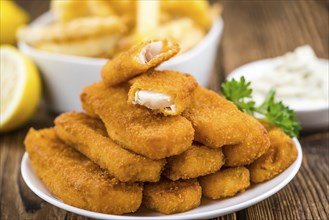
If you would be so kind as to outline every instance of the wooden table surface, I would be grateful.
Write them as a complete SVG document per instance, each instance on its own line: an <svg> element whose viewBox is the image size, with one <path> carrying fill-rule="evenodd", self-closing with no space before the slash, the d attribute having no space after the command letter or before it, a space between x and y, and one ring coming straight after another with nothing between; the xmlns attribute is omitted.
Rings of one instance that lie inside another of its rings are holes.
<svg viewBox="0 0 329 220"><path fill-rule="evenodd" d="M222 1L224 8L223 19L224 17L225 28L221 45L218 50L218 60L210 87L216 91L224 77L234 69L241 65L254 60L277 56L304 44L310 44L320 58L328 58L328 3L324 1L273 1L243 0L245 1ZM318 131L311 133L303 133L299 138L303 151L303 160L301 168L296 177L283 189L271 197L253 206L232 214L215 219L328 219L329 213L328 197L329 191L329 165L329 131ZM33 119L28 125L16 131L1 135L0 148L1 155L0 170L1 219L86 219L85 217L70 213L51 205L37 197L26 185L22 179L20 172L20 163L24 150L23 140L27 131L30 126L41 128L51 126L55 116L45 111L40 109ZM50 8L48 1L34 0L26 1L22 0L18 2L30 13L32 20Z"/></svg>

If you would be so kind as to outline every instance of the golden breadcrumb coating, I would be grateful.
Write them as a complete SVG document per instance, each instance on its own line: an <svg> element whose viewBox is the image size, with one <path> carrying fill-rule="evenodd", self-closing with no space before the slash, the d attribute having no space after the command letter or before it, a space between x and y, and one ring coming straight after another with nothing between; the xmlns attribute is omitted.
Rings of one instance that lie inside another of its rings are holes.
<svg viewBox="0 0 329 220"><path fill-rule="evenodd" d="M242 192L246 190L250 185L250 175L248 169L244 167L237 167L233 168L230 168L218 171L218 172L199 178L200 186L201 184L203 196L213 199L220 199L235 196L238 192Z"/></svg>
<svg viewBox="0 0 329 220"><path fill-rule="evenodd" d="M57 137L54 129L45 129L38 131L30 129L25 139L25 145L32 165L38 176L51 192L65 203L79 208L97 212L113 214L121 214L135 212L140 206L142 199L142 185L135 183L123 183L112 177L105 171L101 169L97 165L75 150L63 142Z"/></svg>
<svg viewBox="0 0 329 220"><path fill-rule="evenodd" d="M123 85L115 87L107 87L102 83L96 83L85 88L81 94L81 98L83 107L87 112L98 115L104 123L107 129L108 135L116 142L125 148L139 154L143 155L152 159L160 159L182 153L190 147L192 143L194 135L194 131L190 122L180 115L176 116L168 117L161 115L156 115L144 108L134 106L127 103L127 98L129 87Z"/></svg>
<svg viewBox="0 0 329 220"><path fill-rule="evenodd" d="M275 127L271 127L268 131L271 144L270 148L259 158L251 164L248 168L250 172L251 182L256 183L260 183L271 179L281 173L285 170L296 160L298 153L294 143L291 138L287 135L279 128Z"/></svg>
<svg viewBox="0 0 329 220"><path fill-rule="evenodd" d="M171 111L171 110L167 108L161 108L154 111L158 111L166 115L178 115L185 110L185 109L190 103L193 92L197 86L197 83L192 75L182 73L174 71L151 71L151 72L140 75L130 81L131 85L128 95L128 103L133 103L135 98L135 93L141 90L150 91L167 95L172 98L172 102L175 106L175 111Z"/></svg>
<svg viewBox="0 0 329 220"><path fill-rule="evenodd" d="M165 160L152 160L134 153L126 150L114 142L108 137L105 126L103 124L100 120L92 118L84 113L70 112L72 113L66 113L59 116L55 119L55 129L58 136L68 144L83 154L101 167L108 170L111 175L123 182L127 182L146 181L155 182L159 181L162 170L165 164Z"/></svg>
<svg viewBox="0 0 329 220"><path fill-rule="evenodd" d="M203 88L200 86L195 89L191 104L183 113L183 116L190 120L195 130L195 140L207 146L215 148L223 147L223 152L225 156L225 166L240 166L249 164L261 156L268 148L270 144L266 129L256 119L249 115L238 110L238 108L231 102L214 92Z"/></svg>
<svg viewBox="0 0 329 220"><path fill-rule="evenodd" d="M150 209L155 210L161 213L166 214L170 214L183 212L198 207L200 204L202 194L200 185L196 179L187 180L171 181L163 178L160 182L147 184L145 185L143 193L143 205Z"/></svg>
<svg viewBox="0 0 329 220"><path fill-rule="evenodd" d="M107 62L103 67L101 73L104 83L108 86L113 86L125 82L134 77L151 69L156 67L165 61L169 59L175 55L179 52L179 48L178 44L167 40L157 41L153 40L142 42L119 54L115 57Z"/></svg>
<svg viewBox="0 0 329 220"><path fill-rule="evenodd" d="M167 164L164 173L166 177L174 181L180 179L189 179L198 177L206 175L213 173L217 171L221 168L224 163L224 156L221 149L215 149L209 148L203 145L193 144L189 149L182 154L167 158Z"/></svg>

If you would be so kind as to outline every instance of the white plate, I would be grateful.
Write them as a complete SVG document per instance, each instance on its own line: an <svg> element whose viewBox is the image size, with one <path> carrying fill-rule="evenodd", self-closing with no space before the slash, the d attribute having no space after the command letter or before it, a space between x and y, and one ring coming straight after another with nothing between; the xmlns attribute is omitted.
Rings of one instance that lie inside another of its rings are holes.
<svg viewBox="0 0 329 220"><path fill-rule="evenodd" d="M303 130L307 130L328 129L329 127L329 107L325 103L323 106L319 106L315 107L311 105L306 106L293 109L296 113L296 117L300 122L302 126ZM267 71L269 67L271 67L273 63L273 59L263 59L265 60L260 60L249 63L241 66L236 69L230 73L227 77L228 80L233 79L233 78L238 80L243 75L247 81L252 81L253 78L256 78L263 74ZM329 60L325 59L318 59L322 62L329 65Z"/></svg>
<svg viewBox="0 0 329 220"><path fill-rule="evenodd" d="M211 200L203 198L200 206L192 210L183 213L168 215L164 215L154 212L142 207L135 214L117 215L104 214L85 210L68 205L64 203L59 199L50 193L41 181L36 175L32 167L27 153L24 154L21 164L21 172L24 180L30 189L37 195L44 200L62 209L81 215L97 219L150 219L154 220L159 219L201 219L213 218L235 212L253 205L269 197L279 191L291 181L297 173L301 165L302 159L302 150L300 144L296 138L293 139L298 151L298 156L295 162L281 174L271 180L264 183L254 185L243 193L240 193L234 197L221 200Z"/></svg>

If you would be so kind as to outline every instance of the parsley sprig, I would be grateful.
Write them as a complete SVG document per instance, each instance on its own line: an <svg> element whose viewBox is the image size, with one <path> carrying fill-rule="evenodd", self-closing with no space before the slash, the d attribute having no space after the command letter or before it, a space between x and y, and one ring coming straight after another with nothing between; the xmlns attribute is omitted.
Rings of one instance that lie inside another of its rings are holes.
<svg viewBox="0 0 329 220"><path fill-rule="evenodd" d="M222 90L222 94L229 100L233 102L240 110L254 116L257 113L263 115L262 119L271 124L279 127L287 134L292 137L297 137L301 128L301 127L295 116L295 112L288 107L284 105L281 101L275 101L275 92L273 89L269 91L265 99L261 105L257 106L255 102L251 100L252 98L252 90L250 87L251 82L247 82L244 77L241 77L239 81L233 79L229 81L224 82L221 86Z"/></svg>

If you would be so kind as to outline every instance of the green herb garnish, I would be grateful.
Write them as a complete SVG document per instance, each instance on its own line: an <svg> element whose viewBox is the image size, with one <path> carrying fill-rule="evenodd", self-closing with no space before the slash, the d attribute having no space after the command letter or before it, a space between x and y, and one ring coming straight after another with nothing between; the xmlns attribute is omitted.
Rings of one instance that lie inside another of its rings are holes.
<svg viewBox="0 0 329 220"><path fill-rule="evenodd" d="M224 82L221 86L223 95L229 100L233 102L240 110L256 117L255 114L257 113L262 115L261 119L265 120L267 122L272 125L278 126L287 134L291 137L297 137L301 128L301 127L295 116L295 112L288 107L284 105L281 101L275 101L275 92L273 89L269 91L264 101L260 106L256 106L255 102L251 100L252 98L252 90L250 87L251 82L246 82L245 78L241 77L239 81L233 79L229 81Z"/></svg>

